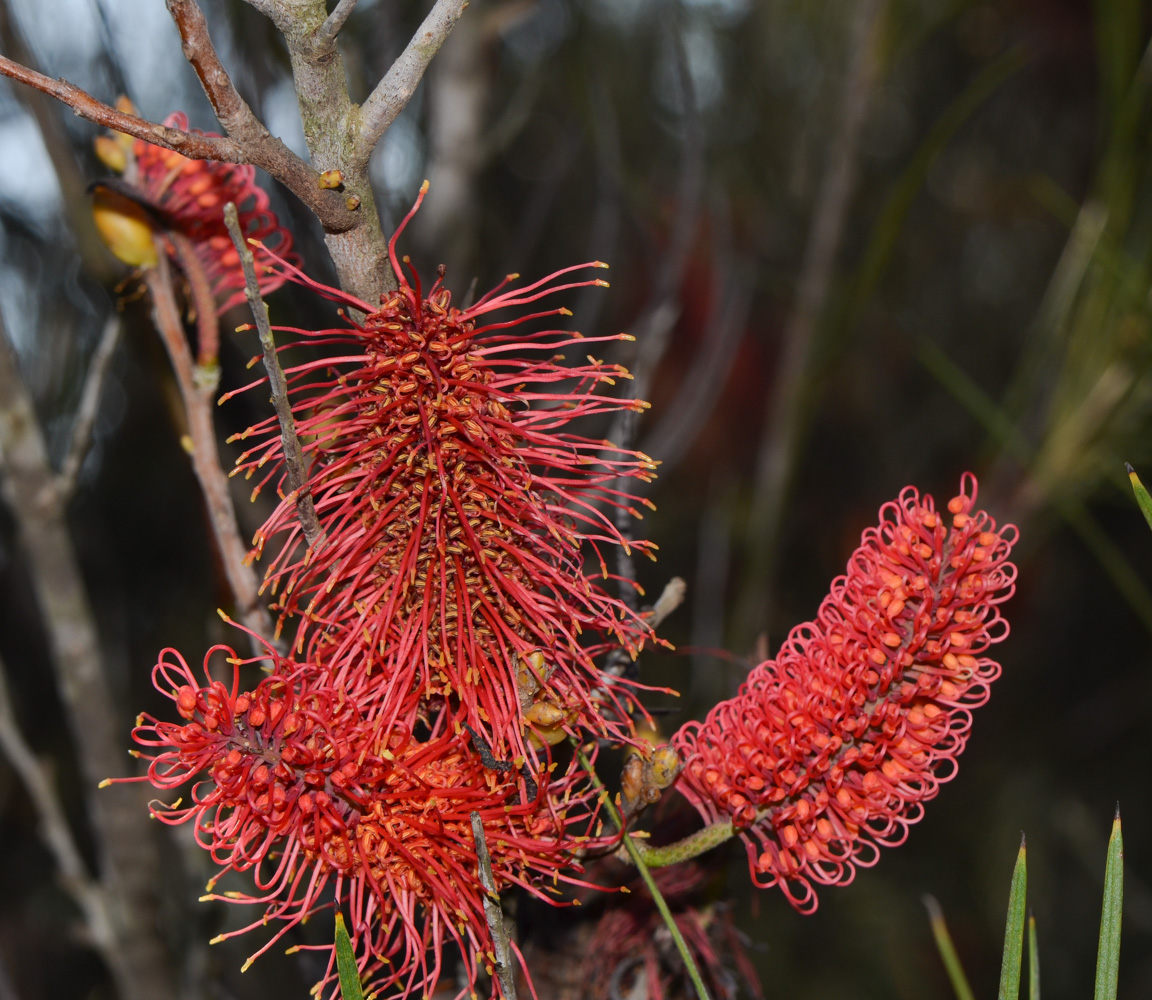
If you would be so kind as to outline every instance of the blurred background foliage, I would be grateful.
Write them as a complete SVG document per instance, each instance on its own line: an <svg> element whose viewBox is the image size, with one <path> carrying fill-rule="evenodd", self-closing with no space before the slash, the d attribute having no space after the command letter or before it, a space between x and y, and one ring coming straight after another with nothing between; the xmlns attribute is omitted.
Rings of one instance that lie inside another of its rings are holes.
<svg viewBox="0 0 1152 1000"><path fill-rule="evenodd" d="M824 891L817 915L797 917L776 893L750 890L741 850L715 858L711 897L731 902L768 996L918 998L948 991L920 896L939 898L978 996L994 990L1008 877L1021 830L1026 831L1046 997L1085 995L1092 981L1105 843L1115 801L1124 809L1128 867L1121 994L1152 992L1152 801L1148 794L1152 708L1152 541L1128 491L1123 462L1152 467L1152 148L1152 22L1140 0L476 0L372 160L386 230L404 214L426 176L432 191L404 244L424 273L444 262L458 296L517 270L532 278L581 259L611 261L612 288L573 295L574 324L587 335L629 330L639 339L620 355L653 408L634 426L608 427L666 462L649 495L658 508L636 529L661 544L660 563L637 568L649 592L677 574L689 581L688 603L665 627L678 652L645 657L644 679L682 692L668 729L735 691L748 664L809 617L879 505L911 482L947 501L965 468L980 475L985 506L1022 527L1021 580L994 700L978 713L960 772L902 846L848 888ZM148 672L162 646L178 646L192 661L227 632L213 610L228 600L186 454L167 365L131 279L94 238L84 187L104 172L91 153L95 127L5 81L0 88L0 305L51 447L62 456L90 357L108 315L122 307L126 325L71 515L127 735L135 712L157 705ZM0 49L110 100L123 91L153 120L181 108L204 130L215 124L160 0L0 0ZM36 816L10 769L0 761L0 1000L112 995L106 972L74 932L77 917L36 834ZM314 970L273 954L239 977L250 942L203 947L230 916L195 900L207 874L185 831L165 837L164 934L180 973L182 1000L303 996ZM69 735L46 666L47 650L11 517L0 508L0 643L26 736L51 761L78 830L85 822ZM277 135L304 152L287 61L271 23L239 0L204 2L216 43L240 90ZM341 38L354 99L364 96L415 30L426 4L362 0ZM314 276L333 279L315 223L279 191L272 193ZM272 297L273 318L298 325L328 321L328 307L295 288ZM223 347L224 388L240 385L255 336L244 332ZM243 399L219 410L220 436L245 427L257 412ZM236 486L245 531L263 517Z"/></svg>

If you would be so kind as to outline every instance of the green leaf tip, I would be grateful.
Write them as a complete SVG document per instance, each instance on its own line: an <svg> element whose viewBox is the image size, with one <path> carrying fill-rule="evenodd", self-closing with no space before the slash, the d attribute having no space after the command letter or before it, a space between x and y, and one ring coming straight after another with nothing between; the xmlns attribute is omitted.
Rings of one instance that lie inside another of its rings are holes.
<svg viewBox="0 0 1152 1000"><path fill-rule="evenodd" d="M928 912L933 936L946 972L958 1000L974 1000L974 995L968 982L946 925L941 907L936 899L930 895L925 895L922 899Z"/></svg>
<svg viewBox="0 0 1152 1000"><path fill-rule="evenodd" d="M1152 498L1131 465L1126 462L1126 468L1137 503L1148 525L1152 529Z"/></svg>
<svg viewBox="0 0 1152 1000"><path fill-rule="evenodd" d="M365 1000L353 949L342 914L338 910L335 916L335 943L337 964L342 1000Z"/></svg>
<svg viewBox="0 0 1152 1000"><path fill-rule="evenodd" d="M1095 1000L1115 1000L1117 993L1123 895L1123 840L1118 804L1108 844L1094 996Z"/></svg>
<svg viewBox="0 0 1152 1000"><path fill-rule="evenodd" d="M1026 916L1026 844L1023 834L1011 880L998 996L999 1000L1018 1000L1021 976L1024 945Z"/></svg>

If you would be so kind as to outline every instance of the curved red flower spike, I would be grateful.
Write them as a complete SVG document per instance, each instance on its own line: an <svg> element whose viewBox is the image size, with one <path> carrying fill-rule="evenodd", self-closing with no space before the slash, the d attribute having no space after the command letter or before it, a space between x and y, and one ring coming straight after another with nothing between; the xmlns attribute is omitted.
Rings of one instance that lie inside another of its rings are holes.
<svg viewBox="0 0 1152 1000"><path fill-rule="evenodd" d="M672 740L686 761L678 787L709 823L730 819L746 843L752 880L762 887L778 885L797 909L810 913L818 905L813 883L827 885L850 883L858 866L875 864L880 847L900 844L942 783L953 777L971 725L971 710L985 703L1001 666L983 654L1009 633L998 607L1014 593L1015 567L1007 558L1018 536L1014 526L999 528L985 512L975 510L976 480L968 473L944 514L911 486L880 510L880 526L867 529L843 576L836 578L814 621L794 627L776 657L754 668L737 696L714 707L703 723L687 723Z"/></svg>

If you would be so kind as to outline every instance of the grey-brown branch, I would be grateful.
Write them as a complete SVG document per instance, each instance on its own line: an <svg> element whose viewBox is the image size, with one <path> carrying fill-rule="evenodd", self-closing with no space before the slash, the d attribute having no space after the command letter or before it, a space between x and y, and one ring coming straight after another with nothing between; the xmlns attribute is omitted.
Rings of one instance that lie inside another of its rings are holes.
<svg viewBox="0 0 1152 1000"><path fill-rule="evenodd" d="M309 546L315 545L322 535L313 500L307 488L303 455L288 394L285 375L278 359L275 341L266 306L260 293L253 255L243 237L235 204L230 202L224 208L225 223L240 258L245 278L246 297L252 312L261 344L264 364L268 375L272 401L281 429L281 439L288 485L294 500L301 527Z"/></svg>

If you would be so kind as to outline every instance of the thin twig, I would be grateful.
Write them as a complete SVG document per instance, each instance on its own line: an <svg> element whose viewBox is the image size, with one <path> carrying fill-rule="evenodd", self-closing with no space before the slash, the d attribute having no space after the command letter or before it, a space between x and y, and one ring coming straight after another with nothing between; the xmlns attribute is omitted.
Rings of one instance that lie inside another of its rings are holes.
<svg viewBox="0 0 1152 1000"><path fill-rule="evenodd" d="M231 140L235 142L246 159L235 162L249 162L261 167L286 186L313 210L328 232L339 232L352 228L360 218L349 210L340 194L320 188L319 172L286 147L280 139L272 135L239 94L215 51L204 16L195 0L166 0L168 10L180 33L185 57L196 73L220 123Z"/></svg>
<svg viewBox="0 0 1152 1000"><path fill-rule="evenodd" d="M576 755L594 787L601 793L600 800L622 836L625 849L644 881L679 953L700 1000L709 1000L709 995L693 957L677 924L645 861L644 855L622 823L620 814L590 761L582 750L577 749Z"/></svg>
<svg viewBox="0 0 1152 1000"><path fill-rule="evenodd" d="M768 398L747 525L746 585L737 618L741 642L761 629L764 622L773 553L782 521L783 506L796 461L808 392L808 380L816 341L842 239L846 215L855 184L859 141L874 83L878 57L879 26L886 0L861 0L854 8L849 40L849 57L841 93L839 123L829 142L826 166L820 183L793 310L784 332L781 360Z"/></svg>
<svg viewBox="0 0 1152 1000"><path fill-rule="evenodd" d="M243 146L230 136L206 136L152 122L117 110L63 79L53 79L0 55L0 74L28 85L68 105L79 115L92 122L177 152L190 158L237 163L251 163L264 169L287 187L313 210L328 232L342 232L355 225L359 218L348 210L340 194L319 188L319 173L264 129L264 137L254 141L245 136L248 146Z"/></svg>
<svg viewBox="0 0 1152 1000"><path fill-rule="evenodd" d="M331 46L358 2L358 0L340 0L337 5L328 16L321 26L316 35L316 46L321 47Z"/></svg>
<svg viewBox="0 0 1152 1000"><path fill-rule="evenodd" d="M360 113L360 132L352 152L352 164L357 167L365 165L377 143L411 98L431 60L437 53L468 4L468 0L438 0L405 49L392 65L362 106Z"/></svg>
<svg viewBox="0 0 1152 1000"><path fill-rule="evenodd" d="M240 257L245 277L246 295L258 332L271 391L272 402L280 424L282 447L289 490L294 494L298 519L309 546L314 546L323 533L318 520L311 494L307 487L303 455L287 390L286 380L278 359L274 336L270 324L267 308L260 293L253 256L243 237L235 205L229 201L224 211L226 225Z"/></svg>
<svg viewBox="0 0 1152 1000"><path fill-rule="evenodd" d="M115 946L115 934L101 888L92 878L73 837L49 771L41 763L24 739L13 711L5 664L0 658L0 747L28 793L40 823L40 834L59 868L61 883L83 913L92 942L102 952Z"/></svg>
<svg viewBox="0 0 1152 1000"><path fill-rule="evenodd" d="M267 640L273 633L272 619L261 600L255 578L247 564L249 547L242 540L227 476L221 466L213 415L215 388L214 371L206 371L195 365L172 289L172 277L164 247L158 247L158 265L145 272L145 281L152 298L154 321L169 356L186 413L193 468L199 483L223 568L236 603L240 619L248 629ZM267 655L264 645L253 637L253 648L257 655Z"/></svg>
<svg viewBox="0 0 1152 1000"><path fill-rule="evenodd" d="M654 605L641 612L644 622L654 633L661 623L682 604L686 595L687 585L681 577L674 577L668 581ZM617 647L611 651L606 658L602 673L618 677L627 675L632 664L632 658L624 649Z"/></svg>
<svg viewBox="0 0 1152 1000"><path fill-rule="evenodd" d="M485 892L483 899L485 914L492 938L495 957L495 971L505 1000L517 1000L514 968L511 963L511 951L508 932L494 879L489 851L486 842L482 819L479 812L473 811L470 816L477 855L480 881Z"/></svg>
<svg viewBox="0 0 1152 1000"><path fill-rule="evenodd" d="M93 430L98 413L103 387L122 333L123 326L119 316L112 316L106 322L99 342L92 356L74 422L69 448L57 478L57 489L62 499L66 501L75 491L80 471L91 444Z"/></svg>

